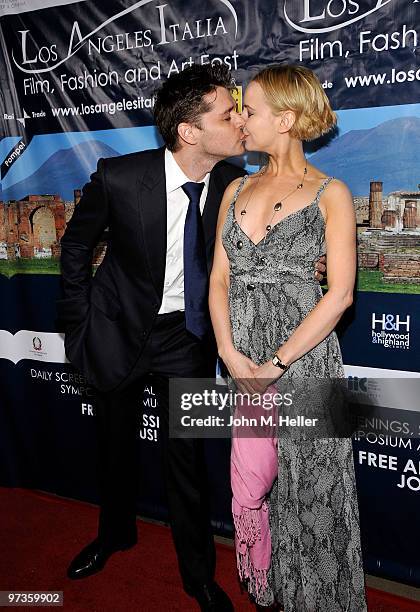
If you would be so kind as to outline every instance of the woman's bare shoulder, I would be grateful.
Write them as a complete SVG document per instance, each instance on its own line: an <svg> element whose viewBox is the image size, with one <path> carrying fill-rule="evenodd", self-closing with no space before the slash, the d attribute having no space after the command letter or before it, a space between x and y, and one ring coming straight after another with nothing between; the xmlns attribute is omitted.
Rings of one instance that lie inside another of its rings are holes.
<svg viewBox="0 0 420 612"><path fill-rule="evenodd" d="M336 202L344 199L348 201L352 201L352 195L349 188L346 183L341 180L331 176L331 179L325 190L325 194L324 199L328 202Z"/></svg>
<svg viewBox="0 0 420 612"><path fill-rule="evenodd" d="M219 224L223 224L227 214L229 208L235 196L236 192L240 185L243 180L243 177L236 178L226 187L219 210Z"/></svg>

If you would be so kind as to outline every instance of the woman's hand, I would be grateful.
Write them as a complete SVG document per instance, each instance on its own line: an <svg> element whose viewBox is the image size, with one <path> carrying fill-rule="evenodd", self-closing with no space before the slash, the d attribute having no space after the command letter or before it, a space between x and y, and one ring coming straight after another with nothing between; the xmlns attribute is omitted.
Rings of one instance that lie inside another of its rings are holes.
<svg viewBox="0 0 420 612"><path fill-rule="evenodd" d="M321 283L325 280L326 272L326 256L322 255L317 261L315 264L315 279L319 281Z"/></svg>
<svg viewBox="0 0 420 612"><path fill-rule="evenodd" d="M250 359L232 347L228 352L224 353L221 356L230 374L237 385L240 392L253 394L259 391L256 390L257 386L254 377L254 373L259 367Z"/></svg>
<svg viewBox="0 0 420 612"><path fill-rule="evenodd" d="M266 391L267 387L280 378L284 371L273 364L271 360L270 360L259 366L253 371L254 378L255 377L257 392L262 394Z"/></svg>

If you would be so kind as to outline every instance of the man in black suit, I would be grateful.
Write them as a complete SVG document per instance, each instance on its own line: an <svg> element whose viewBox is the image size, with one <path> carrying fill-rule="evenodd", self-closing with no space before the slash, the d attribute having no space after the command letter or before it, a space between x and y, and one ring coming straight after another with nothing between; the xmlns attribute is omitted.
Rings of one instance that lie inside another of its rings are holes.
<svg viewBox="0 0 420 612"><path fill-rule="evenodd" d="M137 542L135 491L136 410L148 374L153 374L153 388L159 403L165 462L165 479L172 530L184 590L198 600L201 610L224 611L233 610L230 599L214 581L215 551L209 516L202 440L168 438L168 382L171 377L206 377L214 375L215 353L208 313L207 298L208 275L211 268L218 210L224 190L231 181L245 172L222 159L243 153L242 117L235 112L230 73L225 67L193 66L168 79L158 92L155 108L155 120L167 147L99 161L61 241L61 261L63 296L58 302L58 313L66 333L65 344L67 357L96 389L96 410L98 429L101 500L98 537L77 555L67 571L70 578L83 578L101 570L112 553L132 546ZM106 256L92 279L91 272L93 250L107 226L109 230Z"/></svg>
<svg viewBox="0 0 420 612"><path fill-rule="evenodd" d="M194 66L169 79L159 90L155 107L155 119L167 147L99 161L61 241L61 262L63 297L57 302L59 318L64 324L66 353L71 363L84 374L96 390L96 411L99 433L101 502L98 537L73 560L67 573L71 579L86 577L102 569L113 552L131 547L137 542L135 492L136 411L147 374L153 373L153 387L160 408L162 441L164 446L166 487L173 535L184 589L199 602L202 610L233 610L230 599L214 581L215 551L209 516L202 440L174 439L168 437L168 378L173 377L205 377L214 375L215 351L212 344L207 307L207 284L212 258L219 204L226 186L243 173L241 169L220 160L243 153L242 118L235 111L235 105L230 93L231 77L226 68ZM93 250L107 226L110 230L106 254L93 279L91 273Z"/></svg>

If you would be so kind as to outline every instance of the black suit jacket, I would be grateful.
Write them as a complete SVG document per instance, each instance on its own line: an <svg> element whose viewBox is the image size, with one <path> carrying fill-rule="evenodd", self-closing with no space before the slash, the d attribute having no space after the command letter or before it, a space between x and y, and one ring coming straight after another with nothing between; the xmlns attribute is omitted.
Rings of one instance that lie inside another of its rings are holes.
<svg viewBox="0 0 420 612"><path fill-rule="evenodd" d="M65 347L67 357L77 369L84 373L90 384L103 391L111 390L123 384L143 351L162 301L165 271L167 231L166 188L164 161L164 147L107 159L99 159L97 170L83 189L83 193L61 241L62 296L57 305L59 328L65 332ZM244 174L243 170L226 162L219 162L211 172L207 197L203 213L203 223L209 272L212 264L218 210L226 186L234 179ZM107 226L109 234L106 254L93 279L91 274L93 251Z"/></svg>

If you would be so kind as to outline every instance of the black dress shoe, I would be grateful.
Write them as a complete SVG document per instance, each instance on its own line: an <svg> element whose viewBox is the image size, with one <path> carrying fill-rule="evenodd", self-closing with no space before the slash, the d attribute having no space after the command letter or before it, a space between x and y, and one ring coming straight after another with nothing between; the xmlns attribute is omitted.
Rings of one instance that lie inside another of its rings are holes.
<svg viewBox="0 0 420 612"><path fill-rule="evenodd" d="M216 582L212 582L212 583L200 585L192 588L190 587L186 588L186 591L190 596L195 598L200 606L201 612L233 612L234 610L233 604L228 596Z"/></svg>
<svg viewBox="0 0 420 612"><path fill-rule="evenodd" d="M70 564L67 571L67 577L73 580L84 578L94 574L102 570L110 556L115 552L122 550L127 550L136 544L136 541L120 547L110 547L103 544L97 539L96 539L86 546L73 560Z"/></svg>

